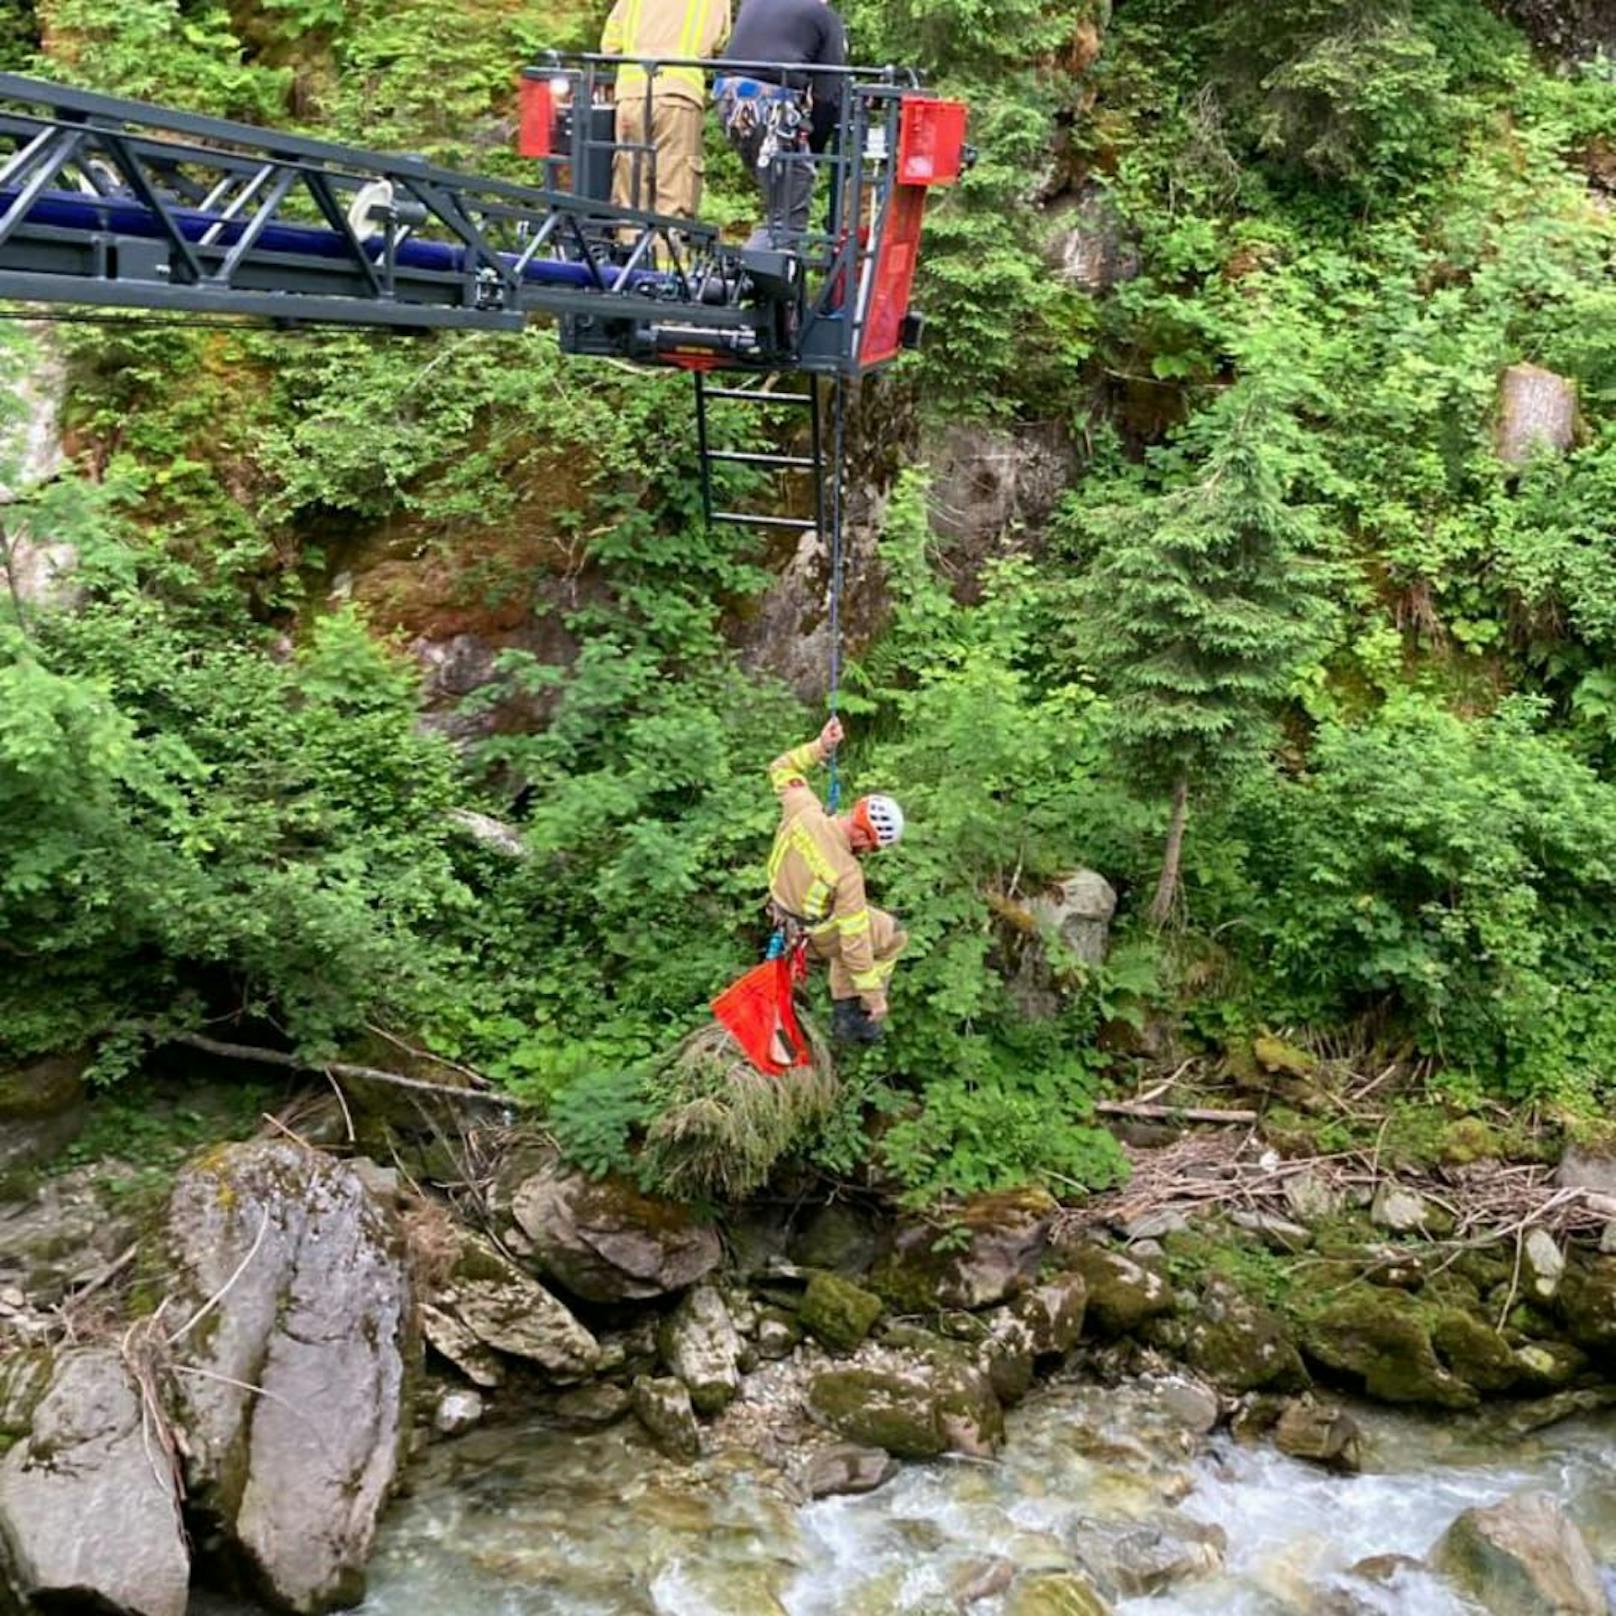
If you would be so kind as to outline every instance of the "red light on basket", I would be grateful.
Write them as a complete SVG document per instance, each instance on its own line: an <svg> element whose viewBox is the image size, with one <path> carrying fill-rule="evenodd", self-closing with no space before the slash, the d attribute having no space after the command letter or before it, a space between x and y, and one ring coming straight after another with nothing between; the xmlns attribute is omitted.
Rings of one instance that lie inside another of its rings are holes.
<svg viewBox="0 0 1616 1616"><path fill-rule="evenodd" d="M544 159L556 155L554 148L554 134L556 122L556 103L552 81L548 78L529 77L524 75L519 81L519 122L517 152L523 158Z"/></svg>
<svg viewBox="0 0 1616 1616"><path fill-rule="evenodd" d="M954 184L962 170L968 109L965 103L905 95L902 104L896 178L900 184L923 186Z"/></svg>

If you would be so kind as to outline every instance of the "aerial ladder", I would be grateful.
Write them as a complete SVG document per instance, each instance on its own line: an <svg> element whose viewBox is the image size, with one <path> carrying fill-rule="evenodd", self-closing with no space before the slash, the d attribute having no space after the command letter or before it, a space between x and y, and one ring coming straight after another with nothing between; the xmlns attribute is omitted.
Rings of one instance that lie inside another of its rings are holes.
<svg viewBox="0 0 1616 1616"><path fill-rule="evenodd" d="M813 68L843 81L837 130L820 156L823 224L753 249L724 242L713 225L611 203L612 158L626 148L654 196L654 148L615 146L610 89L620 58L554 53L519 76L519 151L536 165L536 184L456 172L408 155L391 155L0 73L0 300L151 310L196 317L243 316L287 327L337 323L393 329L515 331L539 316L557 319L563 351L692 372L704 507L709 520L819 531L839 551L845 382L883 367L919 338L919 319L909 308L927 194L956 180L970 155L964 143L965 107L927 93L913 74L890 68ZM802 405L809 417L807 453L773 453L712 442L711 400ZM812 515L718 509L715 469L728 463L810 478ZM798 68L672 57L640 62L647 97L668 68L755 74L784 82ZM790 391L772 385L780 372L805 379Z"/></svg>

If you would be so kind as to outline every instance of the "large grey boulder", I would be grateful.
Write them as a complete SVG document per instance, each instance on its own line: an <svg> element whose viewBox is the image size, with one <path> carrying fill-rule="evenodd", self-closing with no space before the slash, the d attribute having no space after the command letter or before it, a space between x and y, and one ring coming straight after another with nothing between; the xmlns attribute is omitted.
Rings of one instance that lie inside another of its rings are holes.
<svg viewBox="0 0 1616 1616"><path fill-rule="evenodd" d="M1531 1493L1510 1498L1489 1508L1474 1508L1461 1513L1439 1543L1433 1560L1459 1587L1495 1616L1605 1616L1608 1608L1597 1567L1581 1534L1552 1495Z"/></svg>
<svg viewBox="0 0 1616 1616"><path fill-rule="evenodd" d="M1520 467L1540 453L1563 453L1575 442L1578 419L1578 396L1575 382L1536 365L1519 364L1506 368L1500 381L1496 438L1496 454L1507 466Z"/></svg>
<svg viewBox="0 0 1616 1616"><path fill-rule="evenodd" d="M592 1180L552 1160L520 1180L509 1197L512 1216L533 1247L533 1261L542 1273L579 1298L596 1302L645 1300L682 1291L715 1270L723 1256L717 1232L679 1204L644 1195L620 1180Z"/></svg>
<svg viewBox="0 0 1616 1616"><path fill-rule="evenodd" d="M469 1232L460 1231L460 1253L442 1291L435 1297L436 1309L450 1313L484 1346L538 1366L555 1385L573 1384L589 1377L598 1368L602 1353L597 1339L560 1301L504 1257L485 1239ZM486 1382L488 1365L458 1343L437 1318L427 1320L427 1339L476 1383Z"/></svg>
<svg viewBox="0 0 1616 1616"><path fill-rule="evenodd" d="M1074 204L1061 215L1059 224L1049 239L1047 254L1052 267L1061 280L1085 292L1102 293L1138 276L1142 265L1138 242L1121 217L1105 186L1091 180L1084 185Z"/></svg>
<svg viewBox="0 0 1616 1616"><path fill-rule="evenodd" d="M392 1212L379 1204L350 1167L284 1140L218 1147L185 1169L172 1193L167 1223L174 1299L164 1316L175 1321L177 1411L188 1442L187 1484L190 1507L209 1536L218 1540L264 1603L302 1614L358 1603L378 1515L394 1481L405 1429L406 1368L416 1349L412 1291L403 1234Z"/></svg>
<svg viewBox="0 0 1616 1616"><path fill-rule="evenodd" d="M664 1320L658 1334L659 1353L668 1370L687 1387L695 1411L710 1415L718 1413L733 1399L740 1387L740 1341L722 1294L713 1286L700 1284L687 1293L671 1315Z"/></svg>
<svg viewBox="0 0 1616 1616"><path fill-rule="evenodd" d="M1110 923L1117 906L1117 893L1104 876L1092 870L1080 869L1056 879L1046 891L1032 900L1030 910L1040 926L1054 934L1071 954L1086 964L1097 965L1104 962L1108 946Z"/></svg>
<svg viewBox="0 0 1616 1616"><path fill-rule="evenodd" d="M142 1409L141 1393L118 1352L107 1347L66 1351L50 1366L43 1394L32 1408L27 1434L0 1459L0 1608L8 1608L7 1593L23 1610L94 1611L104 1616L185 1616L189 1578L189 1558L169 1462Z"/></svg>

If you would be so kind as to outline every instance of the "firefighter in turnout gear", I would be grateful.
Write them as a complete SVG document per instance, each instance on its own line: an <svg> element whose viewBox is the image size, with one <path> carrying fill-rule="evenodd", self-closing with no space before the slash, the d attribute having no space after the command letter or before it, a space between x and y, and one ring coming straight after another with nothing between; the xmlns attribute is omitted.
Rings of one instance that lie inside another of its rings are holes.
<svg viewBox="0 0 1616 1616"><path fill-rule="evenodd" d="M705 75L699 67L663 66L650 77L641 65L623 64L616 77L615 141L618 147L653 147L655 164L646 150L617 150L613 162L613 205L691 218L699 212L704 172ZM657 58L711 58L720 49L731 28L730 0L617 0L604 27L600 46L602 54Z"/></svg>
<svg viewBox="0 0 1616 1616"><path fill-rule="evenodd" d="M816 739L775 758L768 771L783 812L768 864L769 891L777 923L806 933L811 956L828 961L833 1008L833 1033L840 1041L878 1042L887 1010L887 983L908 938L891 915L868 904L860 858L901 839L905 818L893 798L877 794L860 798L849 814L829 815L805 778L813 767L824 762L844 737L841 722L833 717Z"/></svg>

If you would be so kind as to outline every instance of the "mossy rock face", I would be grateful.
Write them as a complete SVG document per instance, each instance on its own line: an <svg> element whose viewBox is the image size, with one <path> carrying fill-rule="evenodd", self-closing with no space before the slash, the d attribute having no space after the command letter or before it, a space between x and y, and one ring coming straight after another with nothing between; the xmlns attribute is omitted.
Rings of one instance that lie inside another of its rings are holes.
<svg viewBox="0 0 1616 1616"><path fill-rule="evenodd" d="M1480 1118L1468 1117L1449 1123L1438 1136L1435 1152L1437 1159L1445 1165L1458 1166L1468 1165L1478 1161L1498 1159L1505 1154L1504 1142L1492 1126Z"/></svg>
<svg viewBox="0 0 1616 1616"><path fill-rule="evenodd" d="M1415 1301L1402 1292L1357 1285L1309 1319L1303 1335L1306 1354L1324 1369L1358 1379L1369 1396L1391 1403L1429 1404L1450 1409L1474 1408L1479 1400L1476 1390L1442 1366Z"/></svg>
<svg viewBox="0 0 1616 1616"><path fill-rule="evenodd" d="M1485 1393L1502 1393L1514 1386L1521 1374L1513 1349L1498 1331L1467 1312L1450 1309L1441 1314L1430 1329L1431 1342L1441 1362L1464 1382Z"/></svg>
<svg viewBox="0 0 1616 1616"><path fill-rule="evenodd" d="M820 1207L792 1238L787 1249L791 1260L807 1268L819 1268L842 1274L859 1274L867 1270L878 1254L879 1240L873 1220L859 1209L843 1204L834 1204Z"/></svg>
<svg viewBox="0 0 1616 1616"><path fill-rule="evenodd" d="M1208 1287L1199 1305L1185 1321L1184 1353L1191 1366L1224 1391L1238 1394L1263 1389L1294 1391L1304 1389L1310 1381L1288 1326L1278 1315L1240 1295L1232 1285L1214 1281Z"/></svg>
<svg viewBox="0 0 1616 1616"><path fill-rule="evenodd" d="M1553 1394L1571 1386L1586 1369L1588 1362L1586 1354L1569 1342L1544 1340L1524 1343L1513 1350L1513 1358L1516 1370L1516 1392L1531 1395Z"/></svg>
<svg viewBox="0 0 1616 1616"><path fill-rule="evenodd" d="M1072 1247L1065 1255L1066 1266L1084 1277L1086 1298L1086 1317L1096 1334L1109 1339L1134 1332L1148 1320L1172 1313L1177 1303L1172 1287L1157 1271L1121 1253L1094 1244Z"/></svg>
<svg viewBox="0 0 1616 1616"><path fill-rule="evenodd" d="M88 1062L82 1053L44 1057L21 1067L0 1068L0 1121L36 1120L56 1116L81 1104L85 1097L84 1073Z"/></svg>
<svg viewBox="0 0 1616 1616"><path fill-rule="evenodd" d="M926 1459L952 1451L979 1457L989 1457L1003 1439L1003 1412L987 1377L970 1362L942 1353L899 1368L849 1368L816 1375L809 1389L810 1406L845 1438L865 1446L880 1447L901 1458Z"/></svg>
<svg viewBox="0 0 1616 1616"><path fill-rule="evenodd" d="M1557 1298L1558 1310L1570 1339L1593 1357L1607 1364L1616 1360L1616 1258L1599 1257L1585 1267L1574 1267L1564 1276Z"/></svg>
<svg viewBox="0 0 1616 1616"><path fill-rule="evenodd" d="M947 1230L931 1220L904 1220L895 1231L892 1251L870 1271L869 1282L897 1311L917 1313L953 1308L974 1309L990 1306L1024 1291L1037 1275L1058 1204L1042 1190L1021 1190L974 1196L953 1213Z"/></svg>
<svg viewBox="0 0 1616 1616"><path fill-rule="evenodd" d="M833 1273L818 1271L811 1276L798 1315L802 1326L825 1346L834 1350L849 1351L859 1345L868 1335L883 1311L883 1304L879 1296Z"/></svg>

